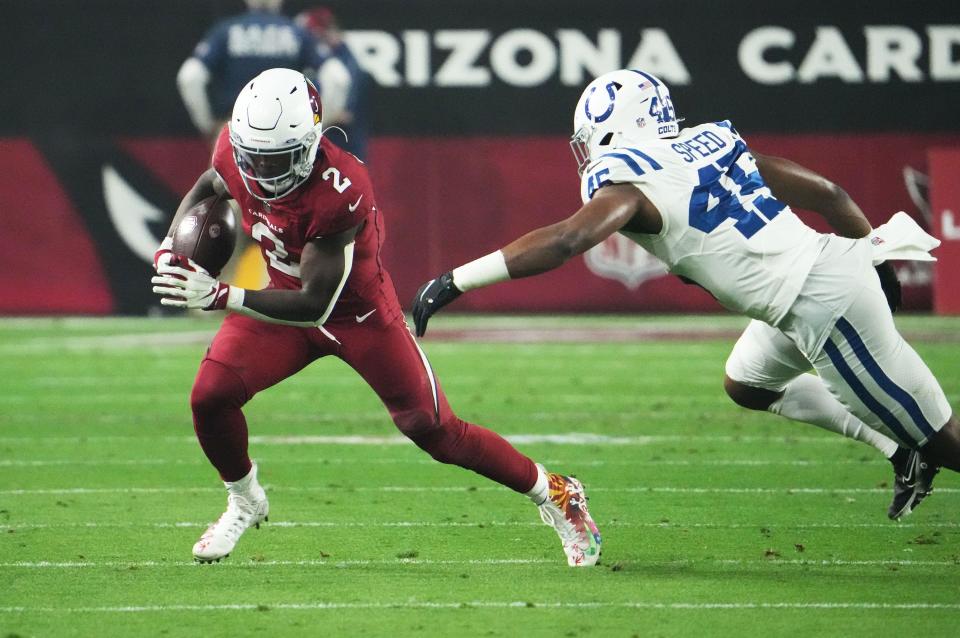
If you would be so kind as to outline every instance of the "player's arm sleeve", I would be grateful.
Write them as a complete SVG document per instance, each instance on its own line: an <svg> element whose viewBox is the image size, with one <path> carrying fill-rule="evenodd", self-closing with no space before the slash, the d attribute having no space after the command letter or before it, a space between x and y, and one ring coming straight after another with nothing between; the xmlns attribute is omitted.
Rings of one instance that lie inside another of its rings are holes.
<svg viewBox="0 0 960 638"><path fill-rule="evenodd" d="M321 96L324 108L324 124L334 124L343 123L349 119L349 115L346 111L351 84L351 77L349 71L342 61L335 57L330 57L321 65L318 75Z"/></svg>
<svg viewBox="0 0 960 638"><path fill-rule="evenodd" d="M723 128L728 129L730 134L735 141L743 139L736 128L730 120L723 120L713 123L716 125Z"/></svg>
<svg viewBox="0 0 960 638"><path fill-rule="evenodd" d="M825 177L790 160L751 152L755 159L757 167L766 184L776 198L792 207L812 211L822 216L839 235L852 238L864 237L870 233L871 225L861 209L843 189Z"/></svg>
<svg viewBox="0 0 960 638"><path fill-rule="evenodd" d="M199 58L191 56L181 66L177 75L177 85L184 104L195 127L203 134L209 136L214 133L217 123L213 116L207 90L210 78L210 72L208 68Z"/></svg>
<svg viewBox="0 0 960 638"><path fill-rule="evenodd" d="M276 289L246 290L231 286L226 309L267 322L306 327L323 325L332 313L349 277L352 268L355 237L361 227L357 226L329 237L315 239L306 245L301 256L300 267L302 286L301 290L282 290Z"/></svg>
<svg viewBox="0 0 960 638"><path fill-rule="evenodd" d="M218 72L220 61L225 53L227 42L227 31L223 25L215 25L196 46L191 56L184 61L177 74L177 86L184 104L196 128L206 136L212 136L218 123L213 116L208 93L208 87L212 75Z"/></svg>

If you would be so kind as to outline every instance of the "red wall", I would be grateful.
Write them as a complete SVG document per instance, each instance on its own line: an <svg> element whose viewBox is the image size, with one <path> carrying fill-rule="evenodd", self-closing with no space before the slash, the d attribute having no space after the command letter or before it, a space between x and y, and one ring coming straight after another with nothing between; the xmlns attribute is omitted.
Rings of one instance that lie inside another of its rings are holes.
<svg viewBox="0 0 960 638"><path fill-rule="evenodd" d="M562 219L580 206L579 181L566 139L532 137L492 139L422 139L390 138L374 140L371 168L381 207L385 212L388 226L387 259L403 302L409 302L422 280L498 248L527 231ZM760 152L788 157L831 178L850 193L875 225L885 222L895 211L906 210L924 226L928 224L906 190L903 173L906 166L925 172L928 146L960 143L960 135L746 135L747 142ZM485 311L688 311L718 308L703 290L682 284L674 277L653 277L637 283L637 288L593 273L580 257L554 272L477 291L459 301L457 309ZM930 308L929 267L900 264L907 309ZM642 250L615 238L607 241L605 266L625 278L630 266L645 266ZM829 229L816 215L800 211L806 221L821 231Z"/></svg>
<svg viewBox="0 0 960 638"><path fill-rule="evenodd" d="M433 275L494 250L528 230L563 219L579 206L579 185L574 162L564 137L445 138L381 137L371 141L369 164L387 228L386 260L405 306L420 283ZM0 236L0 281L7 293L0 302L2 314L110 314L117 306L118 295L130 300L130 291L148 285L149 267L143 262L143 272L110 272L101 265L106 252L128 250L120 237L110 242L108 230L90 225L107 223L102 211L80 210L65 192L64 181L76 185L78 174L56 174L28 139L6 139L0 157L0 204L8 228ZM703 291L649 271L650 259L634 245L614 238L591 254L592 269L582 257L551 273L478 291L457 302L459 310L498 311L687 311L717 309L715 302ZM745 135L757 151L789 157L820 172L842 185L860 204L874 224L881 223L897 210L906 210L926 226L926 220L906 190L903 174L905 166L927 172L926 150L934 146L960 146L959 134ZM206 145L182 138L118 139L114 144L128 161L168 192L167 201L176 201L208 161ZM907 308L922 309L931 307L930 269L901 266ZM827 229L819 219L802 213L817 229ZM101 184L90 178L89 189L101 189ZM75 170L61 163L60 172ZM79 182L87 189L87 176Z"/></svg>
<svg viewBox="0 0 960 638"><path fill-rule="evenodd" d="M931 187L931 205L934 221L935 235L942 240L942 244L935 252L938 259L935 265L934 290L934 309L939 314L960 314L960 149L956 148L948 149L941 148L931 150L929 156Z"/></svg>
<svg viewBox="0 0 960 638"><path fill-rule="evenodd" d="M4 292L0 297L0 314L109 314L114 307L107 277L83 219L61 187L58 179L28 139L5 139L0 144L0 206L5 229L0 234L0 287Z"/></svg>

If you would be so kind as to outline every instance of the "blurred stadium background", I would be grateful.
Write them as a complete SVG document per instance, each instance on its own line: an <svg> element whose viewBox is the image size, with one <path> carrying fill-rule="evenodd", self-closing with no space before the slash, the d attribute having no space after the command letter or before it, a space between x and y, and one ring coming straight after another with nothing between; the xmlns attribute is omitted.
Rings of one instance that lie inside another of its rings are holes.
<svg viewBox="0 0 960 638"><path fill-rule="evenodd" d="M578 182L567 144L575 101L590 77L619 66L643 66L671 84L678 112L690 123L730 118L758 151L795 158L843 185L877 224L902 208L944 241L937 266L900 264L908 310L960 312L960 190L956 176L960 169L960 9L955 2L875 2L867 13L855 2L813 0L774 2L758 13L753 2L738 0L724 3L610 0L600 7L572 1L363 0L329 2L347 32L347 42L372 77L370 166L389 233L385 258L405 303L424 278L495 248L521 232L565 215L579 204ZM0 42L6 91L0 128L0 206L17 231L0 233L0 313L11 315L55 314L144 315L157 305L147 283L150 257L180 197L207 163L208 147L195 133L174 83L178 67L215 19L244 10L241 0L66 0L54 3L0 1L8 32ZM718 309L707 295L668 276L638 248L614 238L556 273L475 293L457 304L460 311L712 311ZM288 0L283 9L290 16L316 3Z"/></svg>
<svg viewBox="0 0 960 638"><path fill-rule="evenodd" d="M208 162L208 143L196 134L175 86L176 71L215 19L244 11L242 0L0 0L3 95L0 122L0 388L0 635L315 635L319 626L333 635L744 635L836 635L957 634L958 476L941 472L935 494L905 523L885 519L892 476L880 455L836 435L732 407L719 386L724 358L746 320L725 315L709 296L670 277L638 247L614 238L549 275L472 292L453 308L470 315L436 317L425 347L461 415L493 426L531 456L581 472L605 537L603 569L575 573L560 563L554 537L525 504L472 475L434 463L400 439L370 389L337 362L325 362L263 394L250 404L251 431L275 510L267 527L250 535L230 560L207 571L188 560L191 542L222 505L222 493L190 430L189 385L218 319L208 315L142 320L161 311L149 287L150 259L181 197ZM876 225L902 209L943 241L936 264L897 264L908 314L897 321L939 377L952 404L958 406L958 320L960 298L960 3L826 0L745 1L330 0L355 54L371 75L369 164L388 232L384 258L405 304L423 280L575 209L581 200L568 142L575 99L592 76L620 66L643 66L670 83L678 112L690 123L729 118L757 150L798 160L844 186ZM286 0L283 12L292 15L316 3Z"/></svg>

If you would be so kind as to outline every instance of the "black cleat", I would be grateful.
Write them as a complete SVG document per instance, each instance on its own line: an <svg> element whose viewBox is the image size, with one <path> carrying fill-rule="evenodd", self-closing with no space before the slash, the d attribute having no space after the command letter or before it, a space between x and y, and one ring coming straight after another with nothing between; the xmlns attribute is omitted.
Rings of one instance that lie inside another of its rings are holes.
<svg viewBox="0 0 960 638"><path fill-rule="evenodd" d="M910 514L932 491L932 483L940 468L926 461L920 452L900 447L890 460L894 467L895 475L893 500L888 510L888 517L893 520L898 520L903 516Z"/></svg>
<svg viewBox="0 0 960 638"><path fill-rule="evenodd" d="M208 564L219 563L223 559L229 558L229 554L216 558L204 558L194 557L194 561L199 564Z"/></svg>

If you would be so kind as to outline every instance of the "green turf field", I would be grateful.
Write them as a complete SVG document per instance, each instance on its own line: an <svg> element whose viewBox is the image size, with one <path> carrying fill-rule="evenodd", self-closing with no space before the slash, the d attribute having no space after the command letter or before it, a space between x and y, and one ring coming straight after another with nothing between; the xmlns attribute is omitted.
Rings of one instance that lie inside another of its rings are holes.
<svg viewBox="0 0 960 638"><path fill-rule="evenodd" d="M326 360L255 398L247 409L254 455L271 501L271 522L247 533L231 557L217 565L192 564L191 545L226 504L222 488L193 438L187 392L215 322L200 319L6 320L0 329L0 638L19 636L744 636L957 636L960 605L960 479L942 471L932 497L900 524L888 521L890 466L874 450L808 426L738 409L722 393L720 377L740 319L709 318L492 319L478 325L568 342L518 343L423 341L449 398L461 416L508 434L522 451L556 469L582 478L604 540L602 566L586 570L567 568L557 538L526 499L459 468L442 466L399 437L374 395L340 361ZM960 405L960 321L904 317L900 325L941 381L953 406ZM637 327L654 334L706 330L708 338L617 342L606 337ZM432 330L469 330L477 319L435 319Z"/></svg>

